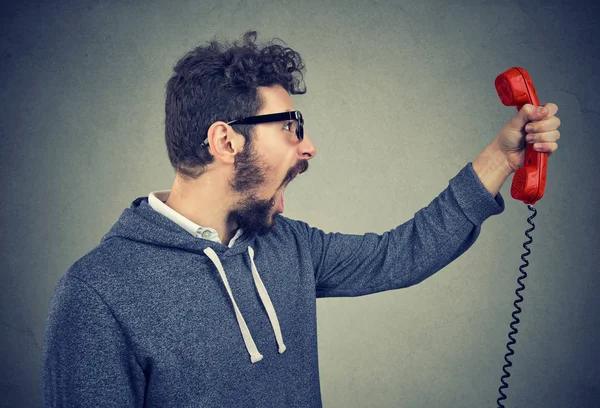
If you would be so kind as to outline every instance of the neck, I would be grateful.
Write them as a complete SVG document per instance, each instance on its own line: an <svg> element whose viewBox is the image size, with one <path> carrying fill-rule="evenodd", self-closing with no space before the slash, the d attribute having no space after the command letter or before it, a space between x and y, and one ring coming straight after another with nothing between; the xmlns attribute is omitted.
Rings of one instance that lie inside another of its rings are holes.
<svg viewBox="0 0 600 408"><path fill-rule="evenodd" d="M200 226L212 228L216 230L222 243L227 245L236 232L238 227L236 223L228 219L228 215L234 200L228 184L223 182L225 175L208 170L195 180L185 180L177 173L169 196L165 204L182 215Z"/></svg>

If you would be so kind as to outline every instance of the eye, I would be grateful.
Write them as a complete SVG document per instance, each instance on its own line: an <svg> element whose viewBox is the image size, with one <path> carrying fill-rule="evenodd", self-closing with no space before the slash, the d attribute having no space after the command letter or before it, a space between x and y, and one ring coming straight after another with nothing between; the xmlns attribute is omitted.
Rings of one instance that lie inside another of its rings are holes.
<svg viewBox="0 0 600 408"><path fill-rule="evenodd" d="M287 121L283 128L288 131L293 132L292 127L294 123L293 121L289 121L288 123Z"/></svg>

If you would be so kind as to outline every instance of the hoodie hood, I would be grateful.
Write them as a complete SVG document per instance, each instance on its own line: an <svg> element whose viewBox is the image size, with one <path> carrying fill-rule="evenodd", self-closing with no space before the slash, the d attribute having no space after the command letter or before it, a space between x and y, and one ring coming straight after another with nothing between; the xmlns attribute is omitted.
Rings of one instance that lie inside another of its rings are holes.
<svg viewBox="0 0 600 408"><path fill-rule="evenodd" d="M248 246L252 246L257 234L246 232L238 238L231 248L226 245L203 239L197 238L193 236L171 220L153 209L148 202L148 197L139 197L132 202L129 208L125 209L113 227L102 238L102 243L116 237L146 244L164 247L176 248L198 253L202 253L205 248L210 247L218 254L236 255L247 251Z"/></svg>

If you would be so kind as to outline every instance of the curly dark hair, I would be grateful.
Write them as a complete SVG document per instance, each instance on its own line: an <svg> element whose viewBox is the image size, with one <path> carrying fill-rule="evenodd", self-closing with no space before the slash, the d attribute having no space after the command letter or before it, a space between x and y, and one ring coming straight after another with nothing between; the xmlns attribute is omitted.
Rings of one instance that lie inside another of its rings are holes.
<svg viewBox="0 0 600 408"><path fill-rule="evenodd" d="M241 41L218 43L215 38L205 46L200 46L189 52L175 64L173 75L166 84L165 123L165 140L170 161L174 169L185 178L196 178L202 174L206 165L215 160L204 143L209 128L215 121L230 121L238 118L256 115L264 103L260 97L256 87L280 85L291 94L305 94L306 90L303 77L305 66L299 53L286 46L284 42L277 38L262 46L256 44L257 31L247 31ZM250 148L252 141L253 125L233 125L234 130L244 136ZM281 41L284 45L274 44L275 40Z"/></svg>

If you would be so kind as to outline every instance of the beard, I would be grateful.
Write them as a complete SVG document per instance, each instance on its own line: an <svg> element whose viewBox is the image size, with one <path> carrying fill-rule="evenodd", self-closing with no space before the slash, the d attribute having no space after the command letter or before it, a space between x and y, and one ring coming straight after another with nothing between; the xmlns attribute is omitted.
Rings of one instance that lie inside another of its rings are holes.
<svg viewBox="0 0 600 408"><path fill-rule="evenodd" d="M250 232L254 232L260 235L265 234L273 228L276 213L272 211L275 204L275 199L266 200L257 198L253 193L243 198L238 204L229 214L229 220L237 223L238 227Z"/></svg>
<svg viewBox="0 0 600 408"><path fill-rule="evenodd" d="M270 169L267 165L261 162L250 140L248 146L237 156L234 166L234 177L230 184L233 190L243 194L236 206L229 213L228 220L237 223L238 227L250 232L255 232L260 235L264 234L273 228L276 214L273 210L276 203L275 195L269 199L261 199L257 197L256 192L265 181L266 175ZM287 184L295 177L308 169L308 160L300 160L293 167L289 169L279 188Z"/></svg>

